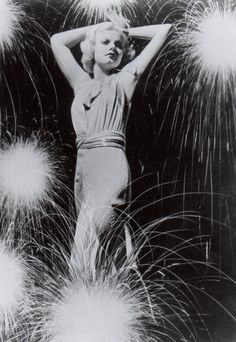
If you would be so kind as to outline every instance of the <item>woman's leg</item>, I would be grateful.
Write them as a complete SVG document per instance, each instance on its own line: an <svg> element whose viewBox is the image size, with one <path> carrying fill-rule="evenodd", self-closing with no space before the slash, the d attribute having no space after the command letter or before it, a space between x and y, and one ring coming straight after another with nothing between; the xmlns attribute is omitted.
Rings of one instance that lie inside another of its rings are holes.
<svg viewBox="0 0 236 342"><path fill-rule="evenodd" d="M91 224L89 216L85 205L83 204L80 208L80 209L77 221L76 226L75 234L72 248L71 257L71 261L74 263L81 265L81 267L84 266L86 255L86 251L88 250L89 244L89 236L91 233Z"/></svg>
<svg viewBox="0 0 236 342"><path fill-rule="evenodd" d="M98 201L95 201L95 197L93 197L93 201L86 201L82 204L77 221L71 257L71 261L81 265L82 268L87 262L93 267L97 263L96 258L99 258L99 253L97 253L100 244L100 252L102 251L103 256L113 255L117 252L121 245L124 245L124 236L122 233L122 228L118 226L117 214L114 208L110 205L102 203L100 196Z"/></svg>
<svg viewBox="0 0 236 342"><path fill-rule="evenodd" d="M74 248L82 263L83 255L87 252L92 240L95 240L102 235L102 233L107 231L111 237L117 235L118 230L116 228L118 221L123 222L119 219L121 213L116 211L114 207L120 205L124 204L127 191L127 186L129 178L129 171L127 161L124 153L117 149L101 148L103 149L95 149L87 151L86 156L84 160L82 172L82 191L79 191L83 196L81 208L77 219ZM120 233L116 241L120 240L120 245L125 245L124 228L120 226Z"/></svg>

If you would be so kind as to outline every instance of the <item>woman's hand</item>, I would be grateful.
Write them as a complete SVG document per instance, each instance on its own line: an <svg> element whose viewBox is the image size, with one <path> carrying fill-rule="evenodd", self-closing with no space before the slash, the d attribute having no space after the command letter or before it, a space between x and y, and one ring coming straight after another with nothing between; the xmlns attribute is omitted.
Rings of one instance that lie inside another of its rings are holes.
<svg viewBox="0 0 236 342"><path fill-rule="evenodd" d="M122 16L114 15L111 14L107 16L110 21L111 24L114 25L117 30L120 31L128 36L129 34L130 25L130 21Z"/></svg>

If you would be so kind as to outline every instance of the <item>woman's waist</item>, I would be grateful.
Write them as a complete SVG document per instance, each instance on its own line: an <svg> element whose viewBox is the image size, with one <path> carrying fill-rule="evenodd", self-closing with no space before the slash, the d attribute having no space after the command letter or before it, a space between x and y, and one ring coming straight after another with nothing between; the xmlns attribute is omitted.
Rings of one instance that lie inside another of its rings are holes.
<svg viewBox="0 0 236 342"><path fill-rule="evenodd" d="M79 135L77 135L76 140L77 149L90 149L104 147L110 147L119 148L125 151L125 147L126 143L125 140L125 136L123 133L115 131L101 131L96 133L87 135L83 134Z"/></svg>

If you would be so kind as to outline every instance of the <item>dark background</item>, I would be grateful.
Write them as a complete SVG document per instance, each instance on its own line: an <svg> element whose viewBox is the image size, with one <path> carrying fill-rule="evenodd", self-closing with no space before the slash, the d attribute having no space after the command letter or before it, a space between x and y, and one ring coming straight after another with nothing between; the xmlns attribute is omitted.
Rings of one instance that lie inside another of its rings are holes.
<svg viewBox="0 0 236 342"><path fill-rule="evenodd" d="M181 51L172 42L174 28L166 44L164 56L153 62L143 76L135 92L127 132L127 154L131 169L132 179L132 216L134 221L133 228L136 232L142 227L153 224L150 236L151 251L149 245L140 252L140 264L156 264L149 275L154 279L160 277L160 269L166 269L165 278L169 281L178 277L198 288L196 295L202 312L207 314L207 322L213 341L226 342L233 341L236 334L234 321L221 306L223 306L234 315L235 287L233 281L236 277L235 268L236 218L234 210L236 202L235 196L236 192L234 138L230 142L230 148L227 147L227 128L224 124L216 136L217 143L213 146L212 140L215 135L213 120L209 119L203 138L197 134L199 123L193 119L199 114L199 108L193 100L193 82L188 83L188 76L181 63ZM55 157L62 167L58 176L72 192L76 153L75 139L70 116L70 108L73 97L72 91L55 63L49 43L49 37L56 32L86 25L90 22L94 22L95 18L87 18L82 11L75 11L70 1L29 1L19 2L23 7L26 15L21 22L21 31L17 32L13 47L1 56L1 114L2 124L1 133L3 137L18 135L30 136L33 131L39 131L42 138L52 146ZM140 1L130 23L135 26L158 23L162 23L164 19L173 24L183 18L184 6L180 10L176 2ZM51 234L67 246L72 227L65 227L68 231L68 242L65 231L61 234L46 220L41 224L48 237L41 238L41 233L32 232L40 244L51 244ZM59 189L55 200L69 216L73 210L72 199ZM203 87L200 94L202 117L207 111L208 89ZM230 100L224 106L224 114L233 115ZM211 340L199 329L199 341ZM230 128L234 137L233 116L230 122ZM137 51L141 49L144 43L137 41ZM215 110L213 104L210 115L214 116ZM40 255L40 251L37 247L33 252ZM75 50L75 56L79 59L79 51ZM220 305L215 304L215 300L219 301ZM166 254L167 249L173 252ZM216 299L210 299L208 294Z"/></svg>

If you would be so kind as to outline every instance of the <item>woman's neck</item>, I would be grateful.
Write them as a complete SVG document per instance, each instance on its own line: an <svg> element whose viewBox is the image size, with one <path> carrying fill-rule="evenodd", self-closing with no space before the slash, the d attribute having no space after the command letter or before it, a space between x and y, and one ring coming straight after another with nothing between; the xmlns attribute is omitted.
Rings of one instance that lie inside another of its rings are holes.
<svg viewBox="0 0 236 342"><path fill-rule="evenodd" d="M95 63L93 72L94 76L94 79L101 81L103 81L107 78L112 74L112 70L107 70L107 71L103 69L97 64L96 65Z"/></svg>

